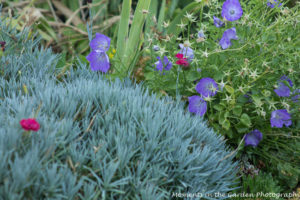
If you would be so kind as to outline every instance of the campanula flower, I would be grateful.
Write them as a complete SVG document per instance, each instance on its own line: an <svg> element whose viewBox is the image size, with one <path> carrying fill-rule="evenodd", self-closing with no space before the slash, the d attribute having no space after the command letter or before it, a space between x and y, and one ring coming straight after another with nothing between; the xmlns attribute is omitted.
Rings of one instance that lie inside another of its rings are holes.
<svg viewBox="0 0 300 200"><path fill-rule="evenodd" d="M226 49L230 47L232 45L231 42L232 39L237 40L238 38L236 34L236 30L234 26L233 28L225 30L222 37L220 41L219 42L219 43L222 48L222 49Z"/></svg>
<svg viewBox="0 0 300 200"><path fill-rule="evenodd" d="M160 49L161 48L157 45L154 45L153 48L154 51L159 51Z"/></svg>
<svg viewBox="0 0 300 200"><path fill-rule="evenodd" d="M263 136L261 132L258 130L256 129L251 132L245 135L245 146L251 146L256 147L262 139L262 135Z"/></svg>
<svg viewBox="0 0 300 200"><path fill-rule="evenodd" d="M195 90L204 97L206 97L211 96L209 97L215 96L218 90L218 86L216 82L212 78L206 77L207 78L202 78L197 84Z"/></svg>
<svg viewBox="0 0 300 200"><path fill-rule="evenodd" d="M268 0L267 5L268 7L273 8L276 6L280 7L282 4L283 3L281 3L277 0Z"/></svg>
<svg viewBox="0 0 300 200"><path fill-rule="evenodd" d="M168 60L167 56L164 56L163 63L160 57L157 57L158 61L156 63L155 61L156 70L161 71L165 70L167 71L171 69L173 65L171 61Z"/></svg>
<svg viewBox="0 0 300 200"><path fill-rule="evenodd" d="M20 122L20 124L24 130L29 131L38 131L40 129L40 125L39 124L36 120L37 119L31 118L27 118L29 119L22 119Z"/></svg>
<svg viewBox="0 0 300 200"><path fill-rule="evenodd" d="M184 44L179 44L179 46L181 49L179 53L179 54L183 54L186 59L187 57L187 61L189 62L193 62L192 61L194 57L194 51L189 47L184 46Z"/></svg>
<svg viewBox="0 0 300 200"><path fill-rule="evenodd" d="M225 23L221 21L218 17L213 16L214 23L217 28L224 26Z"/></svg>
<svg viewBox="0 0 300 200"><path fill-rule="evenodd" d="M275 127L282 128L284 124L287 127L291 125L292 123L290 114L288 113L286 109L282 109L280 110L276 110L271 113L271 117L270 121L271 123L271 127Z"/></svg>
<svg viewBox="0 0 300 200"><path fill-rule="evenodd" d="M290 95L290 88L286 85L284 81L288 81L287 82L291 88L293 85L292 81L286 76L285 75L280 78L279 83L277 89L274 89L274 92L280 97L289 97Z"/></svg>
<svg viewBox="0 0 300 200"><path fill-rule="evenodd" d="M223 5L222 10L222 14L221 12L222 17L229 21L235 21L241 18L242 14L243 16L243 11L240 3L239 0L226 0Z"/></svg>
<svg viewBox="0 0 300 200"><path fill-rule="evenodd" d="M189 107L188 105L189 111L189 112L194 113L197 115L202 116L206 113L207 109L207 105L206 101L203 100L200 96L194 95L195 96L188 97L189 103Z"/></svg>
<svg viewBox="0 0 300 200"><path fill-rule="evenodd" d="M176 53L176 58L178 58L178 60L176 62L177 65L181 65L185 67L189 66L189 61L188 63L187 58L185 58L183 54L178 53L177 55Z"/></svg>
<svg viewBox="0 0 300 200"><path fill-rule="evenodd" d="M109 50L110 46L110 40L111 42L110 38L105 35L98 33L96 33L95 39L91 40L90 45L91 49L95 51L96 50L102 51L103 52L107 52Z"/></svg>

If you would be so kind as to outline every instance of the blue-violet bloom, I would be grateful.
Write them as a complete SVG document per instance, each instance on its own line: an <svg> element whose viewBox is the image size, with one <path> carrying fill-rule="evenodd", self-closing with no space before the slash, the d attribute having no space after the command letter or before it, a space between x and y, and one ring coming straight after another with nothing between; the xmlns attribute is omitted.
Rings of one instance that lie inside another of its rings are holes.
<svg viewBox="0 0 300 200"><path fill-rule="evenodd" d="M261 132L258 130L256 129L251 132L245 135L245 146L251 146L256 147L262 139L262 135L263 136Z"/></svg>
<svg viewBox="0 0 300 200"><path fill-rule="evenodd" d="M283 82L286 81L288 82L290 87L294 86L293 85L292 81L286 76L285 75L281 77L279 81L279 84L276 90L275 88L274 91L279 97L289 97L290 95L290 88Z"/></svg>
<svg viewBox="0 0 300 200"><path fill-rule="evenodd" d="M197 115L202 116L206 113L207 109L207 105L206 101L203 100L200 96L194 95L195 96L188 97L189 103L189 107L188 105L189 111L189 112L194 113Z"/></svg>
<svg viewBox="0 0 300 200"><path fill-rule="evenodd" d="M99 70L105 73L109 70L110 66L109 58L106 53L98 50L94 50L86 57L89 62L90 62L92 71L99 71Z"/></svg>
<svg viewBox="0 0 300 200"><path fill-rule="evenodd" d="M183 54L186 59L187 57L187 61L189 62L193 62L192 61L194 58L194 52L190 47L186 47L182 44L179 44L179 46L181 49L179 52L179 54Z"/></svg>
<svg viewBox="0 0 300 200"><path fill-rule="evenodd" d="M221 21L218 17L213 16L214 23L217 28L224 26L225 23Z"/></svg>
<svg viewBox="0 0 300 200"><path fill-rule="evenodd" d="M212 78L206 77L207 78L202 78L197 84L195 90L204 97L206 97L211 96L209 97L215 96L218 90L218 86L216 82Z"/></svg>
<svg viewBox="0 0 300 200"><path fill-rule="evenodd" d="M222 17L229 21L234 21L240 19L243 14L243 11L240 3L239 0L226 0L223 5L222 10L222 14L221 12Z"/></svg>
<svg viewBox="0 0 300 200"><path fill-rule="evenodd" d="M231 43L231 39L237 40L238 38L236 34L236 30L234 26L233 28L229 29L228 29L225 31L224 32L222 37L220 41L219 42L219 43L222 48L222 49L226 49L230 47L232 45Z"/></svg>
<svg viewBox="0 0 300 200"><path fill-rule="evenodd" d="M281 3L277 0L268 0L267 5L268 7L273 8L277 5L279 7L283 4Z"/></svg>
<svg viewBox="0 0 300 200"><path fill-rule="evenodd" d="M111 39L105 35L98 33L96 33L95 39L91 40L90 45L91 49L95 51L96 50L98 50L104 52L108 51L110 47L110 43Z"/></svg>
<svg viewBox="0 0 300 200"><path fill-rule="evenodd" d="M158 61L156 63L155 61L156 70L161 71L165 70L167 71L171 69L173 65L171 61L168 60L167 56L164 56L163 63L160 57L157 57Z"/></svg>
<svg viewBox="0 0 300 200"><path fill-rule="evenodd" d="M271 117L270 121L271 123L271 127L275 127L282 128L284 124L287 127L291 125L292 123L290 114L288 113L286 109L282 109L280 110L276 110L271 113Z"/></svg>
<svg viewBox="0 0 300 200"><path fill-rule="evenodd" d="M299 101L300 97L300 89L296 89L296 91L295 89L291 98L291 100L295 103Z"/></svg>

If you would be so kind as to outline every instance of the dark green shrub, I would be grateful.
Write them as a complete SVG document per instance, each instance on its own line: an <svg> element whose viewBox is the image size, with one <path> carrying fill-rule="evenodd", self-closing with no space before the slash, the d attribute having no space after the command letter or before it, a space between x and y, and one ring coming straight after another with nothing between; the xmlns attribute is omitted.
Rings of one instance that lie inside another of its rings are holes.
<svg viewBox="0 0 300 200"><path fill-rule="evenodd" d="M224 139L208 128L203 120L184 112L183 105L179 102L173 102L171 98L160 99L144 90L141 85L118 81L112 82L103 79L102 75L91 72L85 64L79 63L76 71L72 70L60 81L56 78L55 67L59 58L48 50L39 50L36 40L27 39L26 31L19 34L2 24L0 28L1 37L7 42L6 50L0 59L0 199L152 199L168 199L173 192L192 193L200 192L202 193L227 192L231 190L234 183L237 165L231 161L232 157L225 145ZM41 129L37 132L27 132L22 129L19 122L22 118L34 118L40 123Z"/></svg>

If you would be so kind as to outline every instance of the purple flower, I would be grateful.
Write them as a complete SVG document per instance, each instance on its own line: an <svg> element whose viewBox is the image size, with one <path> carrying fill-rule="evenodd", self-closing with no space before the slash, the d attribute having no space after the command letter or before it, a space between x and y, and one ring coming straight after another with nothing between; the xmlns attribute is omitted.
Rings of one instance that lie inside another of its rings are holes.
<svg viewBox="0 0 300 200"><path fill-rule="evenodd" d="M190 47L186 47L182 44L179 44L179 45L181 49L179 53L179 54L183 54L186 59L187 57L188 62L191 62L193 60L194 56L194 52Z"/></svg>
<svg viewBox="0 0 300 200"><path fill-rule="evenodd" d="M153 48L154 51L159 51L160 49L161 48L157 45L154 45Z"/></svg>
<svg viewBox="0 0 300 200"><path fill-rule="evenodd" d="M98 50L104 52L108 51L110 46L110 38L102 34L98 33L96 33L95 39L91 40L90 45L91 49L95 51Z"/></svg>
<svg viewBox="0 0 300 200"><path fill-rule="evenodd" d="M283 3L281 3L277 0L270 0L272 1L268 0L267 5L268 7L273 8L274 8L277 4L279 8L282 4Z"/></svg>
<svg viewBox="0 0 300 200"><path fill-rule="evenodd" d="M275 127L282 128L284 124L287 127L291 125L292 123L290 114L284 109L280 109L282 110L276 110L271 113L271 117L270 121L271 123L271 127Z"/></svg>
<svg viewBox="0 0 300 200"><path fill-rule="evenodd" d="M245 146L251 146L256 147L262 139L262 135L263 136L261 132L258 130L256 129L251 132L245 135Z"/></svg>
<svg viewBox="0 0 300 200"><path fill-rule="evenodd" d="M203 100L200 96L194 95L195 96L188 97L189 101L189 107L188 105L189 111L189 112L194 113L197 115L202 116L206 113L207 109L207 105L206 101Z"/></svg>
<svg viewBox="0 0 300 200"><path fill-rule="evenodd" d="M213 17L215 26L218 28L224 26L224 22L223 22L218 18L214 16Z"/></svg>
<svg viewBox="0 0 300 200"><path fill-rule="evenodd" d="M286 81L289 83L290 87L294 86L293 85L292 81L286 76L285 75L281 77L279 81L279 85L277 89L274 89L274 92L280 97L289 97L290 95L290 88L283 82Z"/></svg>
<svg viewBox="0 0 300 200"><path fill-rule="evenodd" d="M109 70L110 66L109 58L106 53L98 50L94 50L86 57L89 62L90 62L92 71L97 71L99 70L105 73Z"/></svg>
<svg viewBox="0 0 300 200"><path fill-rule="evenodd" d="M88 56L86 57L89 62L90 62L92 71L97 71L99 70L105 73L109 70L110 66L109 58L106 53L106 51L108 51L110 47L110 38L102 34L98 33L96 33L96 35L94 39L90 41L90 46L92 50Z"/></svg>
<svg viewBox="0 0 300 200"><path fill-rule="evenodd" d="M198 38L205 38L204 32L205 31L202 30L198 31L198 35L197 33Z"/></svg>
<svg viewBox="0 0 300 200"><path fill-rule="evenodd" d="M198 83L196 86L196 91L204 97L208 97L208 96L212 97L212 96L216 95L218 89L218 85L217 84L214 80L214 79L208 77L206 78L202 78Z"/></svg>
<svg viewBox="0 0 300 200"><path fill-rule="evenodd" d="M225 31L224 32L222 37L220 41L219 42L219 43L222 48L222 49L226 49L232 45L231 43L231 39L237 40L238 38L236 34L236 30L234 26L233 28L229 29L228 29Z"/></svg>
<svg viewBox="0 0 300 200"><path fill-rule="evenodd" d="M155 61L156 69L159 71L167 70L165 71L167 71L171 69L173 64L168 60L167 56L164 56L164 58L163 63L160 57L157 57L158 61L156 63Z"/></svg>
<svg viewBox="0 0 300 200"><path fill-rule="evenodd" d="M292 95L291 99L294 103L298 102L298 101L300 98L300 89L296 89L293 93L293 97Z"/></svg>
<svg viewBox="0 0 300 200"><path fill-rule="evenodd" d="M240 19L243 14L243 11L240 2L237 0L226 0L223 5L222 10L222 14L221 12L222 17L229 21L234 21Z"/></svg>

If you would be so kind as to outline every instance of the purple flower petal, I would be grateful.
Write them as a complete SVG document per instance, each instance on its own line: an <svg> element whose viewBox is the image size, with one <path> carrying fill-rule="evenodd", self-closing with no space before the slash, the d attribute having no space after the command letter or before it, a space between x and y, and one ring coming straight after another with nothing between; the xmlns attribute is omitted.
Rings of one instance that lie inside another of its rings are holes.
<svg viewBox="0 0 300 200"><path fill-rule="evenodd" d="M179 54L183 54L185 58L186 57L188 61L188 62L192 62L192 61L194 57L194 52L190 47L186 47L182 44L179 44L179 45L181 49L179 53Z"/></svg>
<svg viewBox="0 0 300 200"><path fill-rule="evenodd" d="M94 51L98 50L104 52L108 51L110 47L110 40L111 42L110 38L102 34L98 33L96 33L95 39L91 40L90 45L91 49Z"/></svg>
<svg viewBox="0 0 300 200"><path fill-rule="evenodd" d="M292 82L287 76L283 75L280 79L280 80L287 81L289 83L290 87L293 87L293 83Z"/></svg>
<svg viewBox="0 0 300 200"><path fill-rule="evenodd" d="M279 83L279 85L277 89L274 89L274 92L280 97L289 97L290 95L290 88L283 83L281 83L283 82Z"/></svg>
<svg viewBox="0 0 300 200"><path fill-rule="evenodd" d="M224 26L225 23L223 22L218 18L214 16L213 17L214 23L217 28Z"/></svg>
<svg viewBox="0 0 300 200"><path fill-rule="evenodd" d="M173 65L172 62L169 61L167 57L168 56L164 56L164 61L162 62L160 57L157 57L158 61L156 63L155 61L156 70L160 71L165 70L167 71L171 69Z"/></svg>
<svg viewBox="0 0 300 200"><path fill-rule="evenodd" d="M193 95L195 96L192 96L188 98L189 100L189 104L188 109L189 107L189 112L194 113L197 115L202 116L206 113L207 109L207 103L199 96Z"/></svg>
<svg viewBox="0 0 300 200"><path fill-rule="evenodd" d="M245 140L245 146L252 146L256 147L262 139L262 135L263 136L261 132L258 130L256 129L251 132L247 134L246 133Z"/></svg>
<svg viewBox="0 0 300 200"><path fill-rule="evenodd" d="M223 5L222 10L222 17L229 21L234 21L240 19L243 14L243 11L240 2L237 0L226 0Z"/></svg>
<svg viewBox="0 0 300 200"><path fill-rule="evenodd" d="M290 114L286 111L288 110L283 109L281 110L276 110L271 113L271 117L270 121L271 123L271 127L273 127L282 128L284 124L287 127L291 125L292 123Z"/></svg>
<svg viewBox="0 0 300 200"><path fill-rule="evenodd" d="M215 96L218 90L218 86L214 79L208 77L206 78L202 78L198 83L196 86L196 91L204 97L206 97L211 96L209 97Z"/></svg>
<svg viewBox="0 0 300 200"><path fill-rule="evenodd" d="M110 66L109 58L105 52L102 52L98 50L99 51L93 51L86 57L89 62L90 62L92 72L93 71L99 71L99 70L105 73L109 70Z"/></svg>
<svg viewBox="0 0 300 200"><path fill-rule="evenodd" d="M277 0L271 0L273 1L268 0L267 5L268 7L273 8L277 5L279 7L283 4L281 3Z"/></svg>
<svg viewBox="0 0 300 200"><path fill-rule="evenodd" d="M222 49L226 49L230 47L232 45L230 40L232 39L237 40L238 38L236 34L236 30L234 26L233 28L229 29L228 29L225 31L224 32L222 37L220 41L219 42L219 43L222 48Z"/></svg>
<svg viewBox="0 0 300 200"><path fill-rule="evenodd" d="M296 89L293 93L293 97L292 95L291 100L295 103L297 103L299 101L300 97L300 89Z"/></svg>

